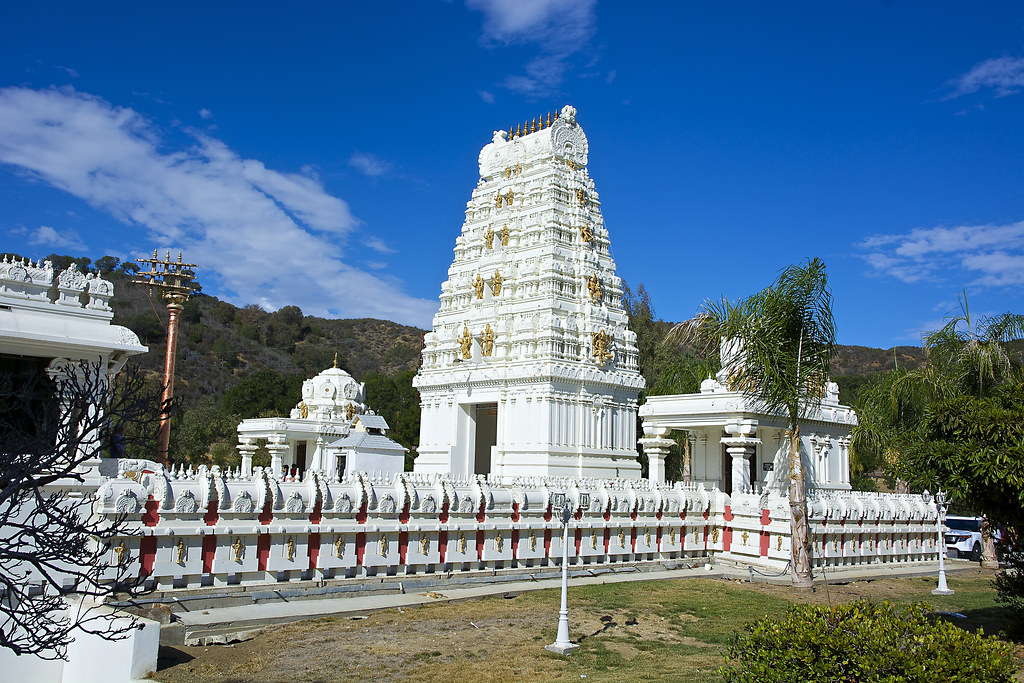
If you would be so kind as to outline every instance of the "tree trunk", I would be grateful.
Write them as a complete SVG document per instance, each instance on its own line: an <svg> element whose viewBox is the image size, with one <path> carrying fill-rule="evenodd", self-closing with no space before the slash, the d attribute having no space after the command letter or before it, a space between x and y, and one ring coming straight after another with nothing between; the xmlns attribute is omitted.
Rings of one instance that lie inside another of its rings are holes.
<svg viewBox="0 0 1024 683"><path fill-rule="evenodd" d="M789 498L791 518L791 538L792 580L794 587L807 588L812 587L811 562L811 553L806 505L806 494L804 484L804 476L800 453L800 437L799 424L789 431L790 441L790 469Z"/></svg>
<svg viewBox="0 0 1024 683"><path fill-rule="evenodd" d="M982 533L983 545L981 567L992 569L998 569L999 565L995 545L995 539L993 526L987 517L982 520Z"/></svg>

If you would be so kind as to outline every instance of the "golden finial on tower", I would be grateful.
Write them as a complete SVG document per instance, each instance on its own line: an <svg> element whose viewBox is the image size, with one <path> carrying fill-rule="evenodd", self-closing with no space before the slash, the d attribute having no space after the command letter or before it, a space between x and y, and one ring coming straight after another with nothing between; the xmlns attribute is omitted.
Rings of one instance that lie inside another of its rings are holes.
<svg viewBox="0 0 1024 683"><path fill-rule="evenodd" d="M531 132L536 132L538 129L536 118L532 121L531 130Z"/></svg>
<svg viewBox="0 0 1024 683"><path fill-rule="evenodd" d="M526 121L523 126L524 135L530 134L529 133L529 123L530 122Z"/></svg>
<svg viewBox="0 0 1024 683"><path fill-rule="evenodd" d="M557 121L560 115L560 113L558 109L556 108L554 112L554 120L556 120Z"/></svg>
<svg viewBox="0 0 1024 683"><path fill-rule="evenodd" d="M547 117L547 126L550 127L552 123L551 113L549 110Z"/></svg>
<svg viewBox="0 0 1024 683"><path fill-rule="evenodd" d="M338 354L336 351L334 355L333 368L338 368Z"/></svg>
<svg viewBox="0 0 1024 683"><path fill-rule="evenodd" d="M510 126L508 133L508 139L511 140L514 136L514 129Z"/></svg>
<svg viewBox="0 0 1024 683"><path fill-rule="evenodd" d="M521 127L518 125L517 124L516 131L516 136L521 136L522 132L521 131Z"/></svg>

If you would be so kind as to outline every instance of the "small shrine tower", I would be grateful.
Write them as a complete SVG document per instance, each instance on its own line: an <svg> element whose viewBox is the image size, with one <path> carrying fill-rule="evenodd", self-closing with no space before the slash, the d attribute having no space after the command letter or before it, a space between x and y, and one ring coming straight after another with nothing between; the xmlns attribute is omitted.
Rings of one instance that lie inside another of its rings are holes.
<svg viewBox="0 0 1024 683"><path fill-rule="evenodd" d="M461 475L610 477L639 478L636 444L637 396L646 383L638 371L636 337L627 327L627 316L622 304L622 280L616 276L597 193L587 170L588 142L570 105L560 112L507 131L497 131L479 155L480 179L467 206L466 217L440 297L440 308L424 341L422 365L414 382L421 395L421 433L415 471Z"/></svg>

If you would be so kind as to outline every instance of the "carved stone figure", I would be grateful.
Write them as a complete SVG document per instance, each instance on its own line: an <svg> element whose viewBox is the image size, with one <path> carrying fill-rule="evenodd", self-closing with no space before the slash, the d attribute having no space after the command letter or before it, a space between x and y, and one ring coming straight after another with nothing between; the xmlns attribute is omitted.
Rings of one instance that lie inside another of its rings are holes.
<svg viewBox="0 0 1024 683"><path fill-rule="evenodd" d="M581 239L584 243L588 243L592 241L594 236L593 230L589 224L585 224L580 227L580 235Z"/></svg>
<svg viewBox="0 0 1024 683"><path fill-rule="evenodd" d="M603 363L607 360L611 359L612 355L609 349L610 345L610 339L605 331L603 330L596 333L592 333L592 355L599 363Z"/></svg>
<svg viewBox="0 0 1024 683"><path fill-rule="evenodd" d="M587 289L592 301L597 302L601 301L603 294L601 282L597 274L586 277Z"/></svg>
<svg viewBox="0 0 1024 683"><path fill-rule="evenodd" d="M471 355L472 337L467 327L464 326L463 335L458 339L462 358L465 359L470 359Z"/></svg>
<svg viewBox="0 0 1024 683"><path fill-rule="evenodd" d="M482 352L483 356L488 357L492 355L494 344L494 334L489 323L486 326L481 343Z"/></svg>

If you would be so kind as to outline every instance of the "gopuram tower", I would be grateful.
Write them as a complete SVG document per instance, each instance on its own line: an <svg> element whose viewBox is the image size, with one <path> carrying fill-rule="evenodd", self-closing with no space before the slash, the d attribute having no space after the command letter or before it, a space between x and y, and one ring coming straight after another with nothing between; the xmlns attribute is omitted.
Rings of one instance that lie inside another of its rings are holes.
<svg viewBox="0 0 1024 683"><path fill-rule="evenodd" d="M421 433L415 471L429 473L603 477L639 478L636 444L637 396L646 383L638 371L636 337L627 327L627 316L622 305L622 280L617 278L596 190L587 170L588 142L570 105L557 114L514 130L497 131L479 155L480 179L467 206L466 215L430 333L425 334L422 364L414 383L421 395Z"/></svg>

